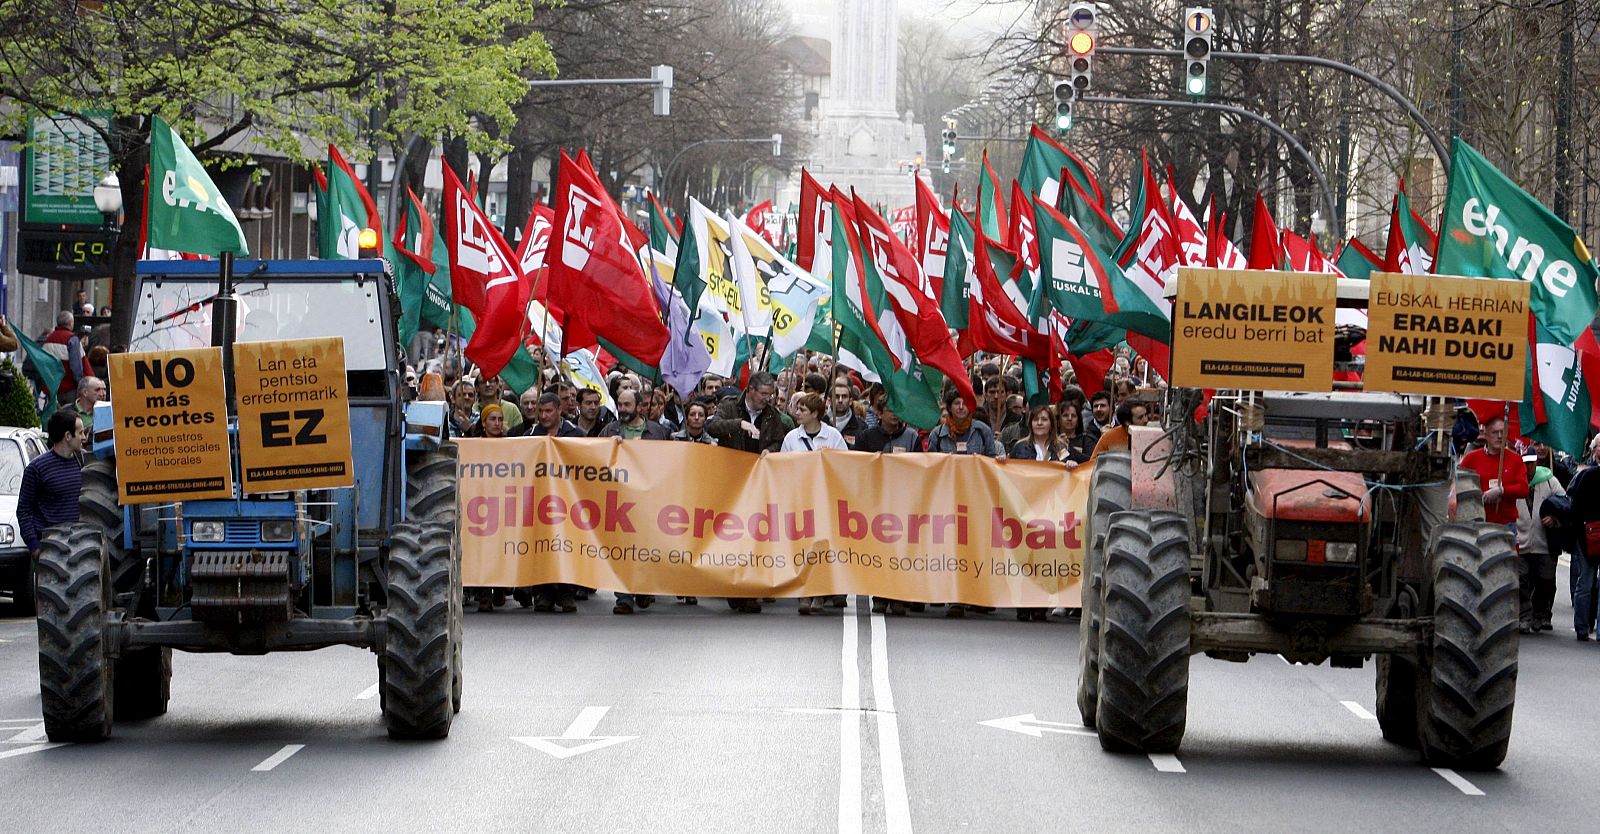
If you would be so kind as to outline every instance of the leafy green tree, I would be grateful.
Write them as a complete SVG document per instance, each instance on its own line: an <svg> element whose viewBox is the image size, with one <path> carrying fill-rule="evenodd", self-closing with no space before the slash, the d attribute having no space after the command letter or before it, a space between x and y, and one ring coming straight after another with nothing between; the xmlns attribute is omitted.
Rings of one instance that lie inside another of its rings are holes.
<svg viewBox="0 0 1600 834"><path fill-rule="evenodd" d="M554 56L532 23L539 3L509 0L0 0L0 29L7 33L7 47L0 51L0 98L24 105L7 113L17 121L37 110L77 118L89 110L110 110L118 116L105 134L123 190L126 230L116 247L115 297L128 299L142 215L149 115L160 115L188 137L201 157L247 143L298 159L319 155L326 143L373 147L415 135L463 137L473 148L489 148L495 142L476 127L480 118L506 126L516 121L512 106L525 94L525 78L555 74ZM117 344L128 340L125 316L112 335ZM225 165L242 161L238 155L223 159Z"/></svg>

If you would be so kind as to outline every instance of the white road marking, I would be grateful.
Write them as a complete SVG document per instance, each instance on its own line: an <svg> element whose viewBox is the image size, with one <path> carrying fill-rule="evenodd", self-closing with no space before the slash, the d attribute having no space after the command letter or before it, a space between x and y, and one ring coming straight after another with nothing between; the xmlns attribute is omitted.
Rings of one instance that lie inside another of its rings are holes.
<svg viewBox="0 0 1600 834"><path fill-rule="evenodd" d="M356 700L368 700L377 696L379 691L379 685L376 682L355 697Z"/></svg>
<svg viewBox="0 0 1600 834"><path fill-rule="evenodd" d="M585 706L560 737L511 737L515 741L525 744L558 759L564 759L636 739L638 736L596 736L595 732L600 722L609 710L610 706ZM574 745L569 743L574 741L583 743Z"/></svg>
<svg viewBox="0 0 1600 834"><path fill-rule="evenodd" d="M841 661L841 697L839 805L837 830L843 834L858 834L862 831L861 746L861 725L857 636L858 632L853 595L844 610Z"/></svg>
<svg viewBox="0 0 1600 834"><path fill-rule="evenodd" d="M277 752L252 768L252 772L267 772L272 770L304 748L304 744L290 744L284 746Z"/></svg>
<svg viewBox="0 0 1600 834"><path fill-rule="evenodd" d="M32 726L22 730L10 738L6 740L6 743L23 743L30 744L37 743L44 740L46 735L44 722L37 722Z"/></svg>
<svg viewBox="0 0 1600 834"><path fill-rule="evenodd" d="M1292 666L1295 664L1282 655L1277 655L1281 661L1288 665Z"/></svg>
<svg viewBox="0 0 1600 834"><path fill-rule="evenodd" d="M884 785L886 829L890 834L911 834L912 830L908 796L898 732L898 718L895 712L888 670L886 623L883 614L872 614L871 619L871 654L874 706L878 713L878 725L880 764Z"/></svg>
<svg viewBox="0 0 1600 834"><path fill-rule="evenodd" d="M1470 796L1485 796L1484 792L1478 788L1465 778L1451 769L1443 768L1432 768L1433 771L1464 794Z"/></svg>
<svg viewBox="0 0 1600 834"><path fill-rule="evenodd" d="M1377 720L1377 716L1366 710L1360 703L1353 701L1340 701L1344 706L1357 717L1364 720Z"/></svg>
<svg viewBox="0 0 1600 834"><path fill-rule="evenodd" d="M0 759L14 757L59 747L67 745L64 743L43 743L0 751Z"/></svg>
<svg viewBox="0 0 1600 834"><path fill-rule="evenodd" d="M1017 715L977 722L981 725L1023 734L1036 738L1042 738L1045 732L1074 735L1096 736L1097 732L1080 724L1046 721L1039 719L1032 713Z"/></svg>
<svg viewBox="0 0 1600 834"><path fill-rule="evenodd" d="M1177 757L1171 754L1148 754L1148 758L1159 772L1170 773L1185 773L1186 770Z"/></svg>

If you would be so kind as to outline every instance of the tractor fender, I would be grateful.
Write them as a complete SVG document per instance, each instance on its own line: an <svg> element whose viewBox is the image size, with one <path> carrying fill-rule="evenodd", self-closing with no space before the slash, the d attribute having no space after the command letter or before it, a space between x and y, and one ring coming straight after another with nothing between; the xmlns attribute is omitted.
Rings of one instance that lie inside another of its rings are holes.
<svg viewBox="0 0 1600 834"><path fill-rule="evenodd" d="M1176 468L1166 465L1172 450L1170 438L1162 428L1155 426L1135 426L1130 429L1130 448L1132 463L1132 503L1129 509L1179 511L1177 499Z"/></svg>

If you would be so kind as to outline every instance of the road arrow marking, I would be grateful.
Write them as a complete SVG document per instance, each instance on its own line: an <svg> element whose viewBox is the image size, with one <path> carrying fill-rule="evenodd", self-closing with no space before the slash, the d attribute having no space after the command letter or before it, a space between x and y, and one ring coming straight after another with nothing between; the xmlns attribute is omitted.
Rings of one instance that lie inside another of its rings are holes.
<svg viewBox="0 0 1600 834"><path fill-rule="evenodd" d="M1023 734L1036 738L1042 738L1045 732L1071 735L1096 736L1096 732L1080 724L1045 721L1036 718L1033 713L1025 714L977 722L981 725Z"/></svg>
<svg viewBox="0 0 1600 834"><path fill-rule="evenodd" d="M376 697L379 693L379 685L375 683L356 696L355 699L360 700L368 700Z"/></svg>
<svg viewBox="0 0 1600 834"><path fill-rule="evenodd" d="M1175 755L1169 754L1148 754L1148 758L1159 772L1168 773L1186 773L1186 769Z"/></svg>
<svg viewBox="0 0 1600 834"><path fill-rule="evenodd" d="M606 706L586 706L560 737L510 737L515 741L524 744L558 759L565 759L635 739L639 736L597 736L593 734L610 708ZM567 744L570 742L583 742L578 744Z"/></svg>
<svg viewBox="0 0 1600 834"><path fill-rule="evenodd" d="M64 743L43 743L0 751L0 759L14 757L59 747L64 746L68 746Z"/></svg>
<svg viewBox="0 0 1600 834"><path fill-rule="evenodd" d="M1363 705L1355 701L1340 701L1350 712L1360 719L1373 721L1378 720L1376 716L1365 709Z"/></svg>
<svg viewBox="0 0 1600 834"><path fill-rule="evenodd" d="M1464 794L1470 796L1485 796L1484 792L1453 770L1442 768L1431 768L1434 772Z"/></svg>
<svg viewBox="0 0 1600 834"><path fill-rule="evenodd" d="M44 741L46 734L44 722L38 722L24 729L4 742L9 743L35 744ZM13 728L5 728L8 730Z"/></svg>

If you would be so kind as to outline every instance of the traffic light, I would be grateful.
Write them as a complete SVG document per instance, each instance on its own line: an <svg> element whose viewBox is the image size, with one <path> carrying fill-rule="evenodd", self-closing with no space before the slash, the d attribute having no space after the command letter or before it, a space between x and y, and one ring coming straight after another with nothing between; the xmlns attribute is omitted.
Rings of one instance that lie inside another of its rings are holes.
<svg viewBox="0 0 1600 834"><path fill-rule="evenodd" d="M1212 45L1214 17L1211 9L1203 7L1187 7L1184 13L1184 41L1183 48L1185 68L1184 90L1190 97L1203 97L1207 91L1207 71Z"/></svg>
<svg viewBox="0 0 1600 834"><path fill-rule="evenodd" d="M1071 130L1073 119L1073 104L1076 93L1074 83L1070 81L1061 81L1054 84L1054 95L1056 102L1056 128L1059 133L1065 133Z"/></svg>
<svg viewBox="0 0 1600 834"><path fill-rule="evenodd" d="M776 133L771 136L772 150L772 157L782 157L782 145L783 137L781 133Z"/></svg>
<svg viewBox="0 0 1600 834"><path fill-rule="evenodd" d="M953 158L956 152L957 130L955 121L951 120L947 120L946 128L942 132L942 154L946 163Z"/></svg>
<svg viewBox="0 0 1600 834"><path fill-rule="evenodd" d="M656 65L651 67L650 79L653 83L652 98L652 106L653 114L658 117L671 116L671 91L674 85L674 71L671 65Z"/></svg>
<svg viewBox="0 0 1600 834"><path fill-rule="evenodd" d="M1073 88L1078 91L1087 91L1091 85L1094 53L1098 36L1097 11L1094 3L1080 2L1072 5L1068 11L1067 36L1069 75Z"/></svg>

